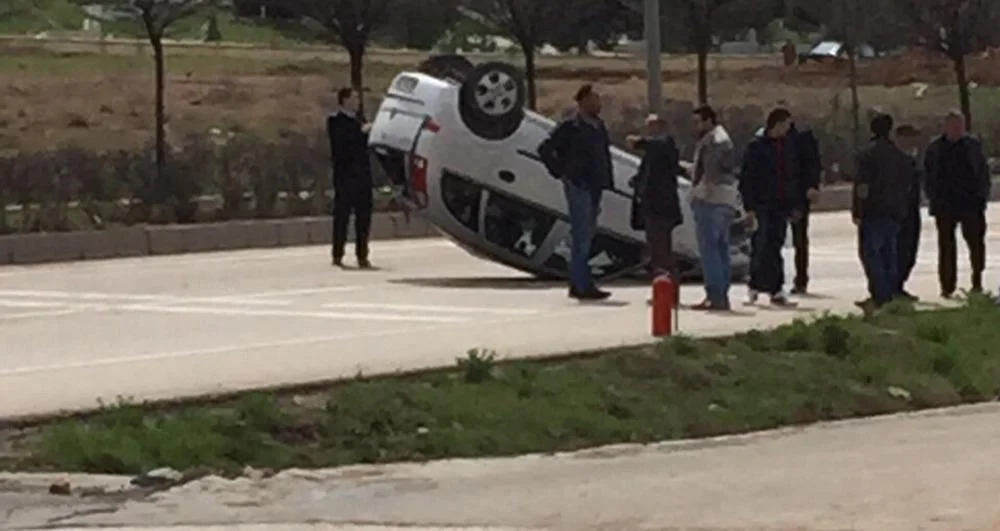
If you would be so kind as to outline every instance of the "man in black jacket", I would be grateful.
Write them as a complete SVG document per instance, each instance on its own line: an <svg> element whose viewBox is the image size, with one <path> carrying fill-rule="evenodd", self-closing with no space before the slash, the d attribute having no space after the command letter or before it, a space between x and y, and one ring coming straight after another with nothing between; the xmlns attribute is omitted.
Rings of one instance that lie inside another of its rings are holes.
<svg viewBox="0 0 1000 531"><path fill-rule="evenodd" d="M801 215L791 221L791 228L794 250L795 276L793 282L792 294L806 294L809 280L808 270L809 264L809 216L812 202L818 199L822 166L818 142L811 128L798 126L792 122L788 134L794 144L800 183L805 190L805 201L799 210Z"/></svg>
<svg viewBox="0 0 1000 531"><path fill-rule="evenodd" d="M898 242L899 274L897 292L901 297L916 302L919 298L905 290L905 286L915 266L918 254L922 220L920 211L922 198L921 189L922 165L919 160L920 148L917 144L919 140L920 132L911 125L902 125L896 128L897 143L910 158L919 184L912 187L909 200L908 212L902 223Z"/></svg>
<svg viewBox="0 0 1000 531"><path fill-rule="evenodd" d="M893 118L887 114L877 113L869 125L873 136L869 145L859 153L852 197L852 217L859 230L860 255L868 283L870 298L857 304L867 311L885 305L897 296L899 272L898 255L898 242L901 224L909 213L912 190L917 184L916 173L911 160L890 138L893 128Z"/></svg>
<svg viewBox="0 0 1000 531"><path fill-rule="evenodd" d="M788 110L780 107L769 112L765 128L759 132L746 148L740 172L739 189L745 209L755 222L757 228L753 237L752 246L748 304L755 304L761 293L769 294L772 304L781 307L793 306L784 291L785 276L782 249L786 239L789 222L801 216L801 209L805 201L805 190L799 181L801 173L797 171L797 160L793 143L788 135L792 117Z"/></svg>
<svg viewBox="0 0 1000 531"><path fill-rule="evenodd" d="M929 201L930 213L935 218L938 235L939 258L938 269L941 293L944 298L951 297L956 289L957 265L955 231L959 225L969 250L972 271L971 288L973 292L982 292L982 275L985 268L985 238L987 230L985 212L991 189L991 178L989 168L980 141L966 132L966 118L958 111L952 111L945 117L944 134L934 140L927 149L924 160L926 193Z"/></svg>
<svg viewBox="0 0 1000 531"><path fill-rule="evenodd" d="M642 224L635 229L645 231L650 261L650 268L654 275L668 275L677 282L678 274L673 254L672 237L673 230L683 221L678 194L678 175L681 170L679 162L680 158L674 139L668 134L666 121L656 115L651 115L646 122L647 132L645 136L633 135L626 138L630 146L643 152L643 157L633 185L636 200L632 204L640 210L633 217Z"/></svg>
<svg viewBox="0 0 1000 531"><path fill-rule="evenodd" d="M366 269L372 268L369 258L369 238L373 212L372 178L367 143L370 126L358 112L359 98L351 88L342 88L337 93L339 108L327 118L327 129L332 157L334 198L332 259L335 266L342 267L350 217L354 213L355 237L355 250L359 268Z"/></svg>
<svg viewBox="0 0 1000 531"><path fill-rule="evenodd" d="M571 224L570 246L571 252L569 297L589 301L607 299L611 294L596 287L589 264L592 240L595 236L603 192L614 187L609 133L600 115L602 100L591 84L585 84L578 91L575 98L577 105L576 112L558 125L538 148L539 156L552 176L562 181Z"/></svg>

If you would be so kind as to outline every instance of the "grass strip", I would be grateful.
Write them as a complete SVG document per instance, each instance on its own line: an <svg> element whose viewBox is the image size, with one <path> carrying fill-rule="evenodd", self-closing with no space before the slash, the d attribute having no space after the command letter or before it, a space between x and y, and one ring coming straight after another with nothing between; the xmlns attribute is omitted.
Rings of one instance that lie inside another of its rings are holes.
<svg viewBox="0 0 1000 531"><path fill-rule="evenodd" d="M3 436L17 441L5 464L17 469L136 474L163 466L181 470L206 467L227 474L247 466L276 469L564 451L621 442L646 442L727 434L996 399L1000 382L1000 307L983 296L956 308L919 311L900 305L868 318L825 315L780 327L719 338L676 337L653 345L610 350L591 355L545 361L500 361L490 352L472 351L452 368L416 374L350 380L321 391L295 394L251 393L220 403L185 405L167 408L121 402L85 419L65 420Z"/></svg>

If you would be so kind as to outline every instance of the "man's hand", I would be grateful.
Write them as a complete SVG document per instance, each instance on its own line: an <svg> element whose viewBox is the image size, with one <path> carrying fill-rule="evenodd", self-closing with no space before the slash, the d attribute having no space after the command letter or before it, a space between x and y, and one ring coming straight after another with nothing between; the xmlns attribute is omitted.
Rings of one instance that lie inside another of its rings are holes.
<svg viewBox="0 0 1000 531"><path fill-rule="evenodd" d="M754 212L747 211L745 216L743 220L748 232L754 232L758 229L758 225L757 218Z"/></svg>
<svg viewBox="0 0 1000 531"><path fill-rule="evenodd" d="M639 135L629 135L626 137L626 141L630 147L634 148L641 138Z"/></svg>
<svg viewBox="0 0 1000 531"><path fill-rule="evenodd" d="M370 123L366 123L361 126L361 131L367 135L370 131L372 127Z"/></svg>
<svg viewBox="0 0 1000 531"><path fill-rule="evenodd" d="M809 201L816 201L819 197L819 190L816 188L811 188L807 190L807 194L806 194Z"/></svg>

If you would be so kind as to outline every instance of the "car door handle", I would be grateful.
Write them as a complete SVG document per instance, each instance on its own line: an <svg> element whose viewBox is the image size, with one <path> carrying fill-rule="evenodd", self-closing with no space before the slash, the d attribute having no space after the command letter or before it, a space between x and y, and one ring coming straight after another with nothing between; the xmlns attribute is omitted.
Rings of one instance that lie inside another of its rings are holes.
<svg viewBox="0 0 1000 531"><path fill-rule="evenodd" d="M512 183L515 181L516 177L511 171L503 170L498 173L499 178L503 181L507 183Z"/></svg>

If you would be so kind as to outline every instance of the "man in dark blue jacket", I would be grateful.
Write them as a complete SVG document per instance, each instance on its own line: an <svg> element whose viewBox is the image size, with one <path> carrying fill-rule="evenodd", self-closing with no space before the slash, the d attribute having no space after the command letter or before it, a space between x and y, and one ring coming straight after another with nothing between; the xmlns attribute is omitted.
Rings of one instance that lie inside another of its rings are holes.
<svg viewBox="0 0 1000 531"><path fill-rule="evenodd" d="M327 118L327 129L332 160L334 197L332 258L335 266L342 267L350 217L353 212L355 220L355 251L359 267L365 270L372 267L369 258L369 238L373 212L372 176L368 151L368 133L370 126L358 112L360 99L351 88L342 88L337 93L339 108Z"/></svg>
<svg viewBox="0 0 1000 531"><path fill-rule="evenodd" d="M966 119L960 111L952 111L945 118L945 132L929 145L924 158L926 192L930 208L930 213L935 219L937 227L939 252L939 278L942 297L951 297L956 289L957 266L955 230L959 225L968 248L972 271L971 288L972 292L982 292L982 277L986 259L985 240L987 229L985 212L991 189L991 176L981 142L967 132Z"/></svg>
<svg viewBox="0 0 1000 531"><path fill-rule="evenodd" d="M792 119L791 113L786 109L778 107L769 113L764 131L756 136L746 148L740 172L739 189L745 209L755 222L757 228L752 241L751 265L748 304L755 304L760 294L768 294L773 305L784 307L794 305L784 292L784 263L782 255L782 248L787 237L789 222L801 216L801 209L806 199L806 192L801 183L794 146L788 135Z"/></svg>
<svg viewBox="0 0 1000 531"><path fill-rule="evenodd" d="M546 140L538 147L539 156L551 174L562 181L568 208L571 226L570 297L580 300L604 300L611 294L596 287L589 264L592 241L596 234L601 202L604 190L613 188L613 171L608 130L600 117L601 100L599 95L589 83L579 89L575 98L577 105L576 112L557 126Z"/></svg>
<svg viewBox="0 0 1000 531"><path fill-rule="evenodd" d="M852 217L859 230L860 255L868 282L870 298L856 303L866 311L877 309L898 296L899 277L898 246L901 225L905 220L911 208L913 190L918 184L917 174L911 158L890 138L893 128L893 121L890 115L879 113L871 121L872 140L858 155L857 169L853 184Z"/></svg>

